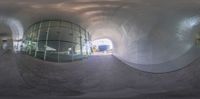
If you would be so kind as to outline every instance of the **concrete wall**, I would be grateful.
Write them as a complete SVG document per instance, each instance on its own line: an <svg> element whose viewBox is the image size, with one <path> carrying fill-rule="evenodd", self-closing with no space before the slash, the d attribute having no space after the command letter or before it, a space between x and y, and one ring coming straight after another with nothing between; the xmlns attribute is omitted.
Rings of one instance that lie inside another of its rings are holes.
<svg viewBox="0 0 200 99"><path fill-rule="evenodd" d="M98 38L105 37L109 38L113 41L115 46L114 55L125 62L131 66L140 70L157 73L170 72L181 68L189 64L193 61L199 57L199 49L195 43L196 41L196 36L199 32L199 27L200 17L198 11L199 7L193 1L187 4L182 3L178 3L172 4L174 3L170 2L158 2L153 4L149 3L149 5L138 6L130 5L127 7L122 7L116 11L113 16L112 20L108 20L106 26L103 26L99 25L95 32L99 33L105 32L108 34L99 35L101 34L94 34L92 38ZM109 30L104 28L113 28Z"/></svg>
<svg viewBox="0 0 200 99"><path fill-rule="evenodd" d="M10 17L8 21L10 27L14 34L21 34L28 26L40 20L45 19L65 19L81 25L89 30L92 36L92 40L103 38L108 38L112 40L115 48L114 55L133 67L145 71L158 73L163 72L167 72L179 69L187 65L193 61L199 56L199 52L195 44L196 34L199 33L199 26L200 18L199 7L200 3L199 0L167 0L169 1L163 0L88 0L84 1L80 0L68 0L70 1L62 0L56 1L52 0L48 1L48 4L45 0L39 1L27 1L23 0L17 3L13 1L5 2L0 3L2 9L5 9L1 11L2 16ZM16 35L12 38L20 38ZM9 7L11 3L13 6ZM6 18L2 17L2 20Z"/></svg>

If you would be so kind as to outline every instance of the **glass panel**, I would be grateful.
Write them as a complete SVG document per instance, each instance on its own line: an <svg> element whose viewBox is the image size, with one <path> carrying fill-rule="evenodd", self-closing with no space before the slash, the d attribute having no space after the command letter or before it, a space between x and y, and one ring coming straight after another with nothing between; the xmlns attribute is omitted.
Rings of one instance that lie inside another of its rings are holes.
<svg viewBox="0 0 200 99"><path fill-rule="evenodd" d="M85 30L81 29L81 32L82 36L86 37L86 33Z"/></svg>
<svg viewBox="0 0 200 99"><path fill-rule="evenodd" d="M59 46L60 44L59 53L59 62L63 62L72 61L73 59L72 60L73 56L73 52L74 54L73 49L73 43L65 42L60 42Z"/></svg>
<svg viewBox="0 0 200 99"><path fill-rule="evenodd" d="M60 35L63 35L61 36L60 36L60 40L63 41L68 41L72 42L73 40L73 36L72 32L68 31L65 30L67 29L61 29Z"/></svg>
<svg viewBox="0 0 200 99"><path fill-rule="evenodd" d="M41 28L48 28L49 24L49 21L44 21L43 23L42 21Z"/></svg>
<svg viewBox="0 0 200 99"><path fill-rule="evenodd" d="M47 29L41 29L40 34L39 40L46 40L47 33Z"/></svg>
<svg viewBox="0 0 200 99"><path fill-rule="evenodd" d="M59 30L59 28L54 28L56 27L52 28L51 28L49 32L48 39L49 40L59 40L59 39L61 35L59 34L61 34Z"/></svg>
<svg viewBox="0 0 200 99"><path fill-rule="evenodd" d="M60 41L48 41L48 43L46 49L46 60L49 61L54 62L58 62L58 56L59 58L58 54L59 42Z"/></svg>
<svg viewBox="0 0 200 99"><path fill-rule="evenodd" d="M82 57L81 52L81 48L80 44L75 44L73 48L74 52L73 59L76 60L83 58Z"/></svg>
<svg viewBox="0 0 200 99"><path fill-rule="evenodd" d="M30 38L34 41L37 41L37 33L38 35L37 31L33 31L35 32L32 32L32 37Z"/></svg>
<svg viewBox="0 0 200 99"><path fill-rule="evenodd" d="M49 21L51 22L50 27L59 27L61 24L61 22L59 21Z"/></svg>
<svg viewBox="0 0 200 99"><path fill-rule="evenodd" d="M86 50L87 46L86 42L82 42L82 52L83 56L87 56L87 48Z"/></svg>
<svg viewBox="0 0 200 99"><path fill-rule="evenodd" d="M81 33L78 31L74 31L73 34L74 36L79 37L81 36Z"/></svg>
<svg viewBox="0 0 200 99"><path fill-rule="evenodd" d="M74 24L73 27L73 31L78 32L80 32L79 27L78 25Z"/></svg>
<svg viewBox="0 0 200 99"><path fill-rule="evenodd" d="M38 43L38 47L37 56L36 57L43 60L44 58L45 46L46 42L44 41L39 41Z"/></svg>
<svg viewBox="0 0 200 99"><path fill-rule="evenodd" d="M35 56L35 52L37 47L37 43L35 42L31 42L30 46L31 48L31 54L30 52L31 56Z"/></svg>
<svg viewBox="0 0 200 99"><path fill-rule="evenodd" d="M71 29L71 23L69 23L64 21L62 22L61 23L61 27L65 27L66 28Z"/></svg>
<svg viewBox="0 0 200 99"><path fill-rule="evenodd" d="M34 31L38 31L40 26L40 23L37 23L35 27Z"/></svg>
<svg viewBox="0 0 200 99"><path fill-rule="evenodd" d="M88 47L89 34L82 28L79 25L71 23L72 22L63 21L57 20L59 21L45 21L37 23L33 25L29 29L26 34L24 38L24 51L28 52L26 53L32 56L35 56L40 59L55 62L64 62L76 60L81 59L89 54L90 47ZM45 46L46 42L47 39L47 46ZM48 33L48 39L47 36L47 31ZM45 54L47 56L44 58ZM49 33L48 31L49 29ZM36 51L37 49L37 53Z"/></svg>
<svg viewBox="0 0 200 99"><path fill-rule="evenodd" d="M80 37L74 37L73 40L74 43L79 44L80 44Z"/></svg>

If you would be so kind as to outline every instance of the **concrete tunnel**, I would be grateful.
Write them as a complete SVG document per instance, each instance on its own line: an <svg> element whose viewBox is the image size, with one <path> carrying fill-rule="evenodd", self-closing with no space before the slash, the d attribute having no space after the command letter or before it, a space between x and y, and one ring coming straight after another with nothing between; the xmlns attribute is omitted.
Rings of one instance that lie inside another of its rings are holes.
<svg viewBox="0 0 200 99"><path fill-rule="evenodd" d="M200 90L199 64L200 50L200 14L199 10L200 1L196 0L105 0L27 0L23 0L19 1L7 0L6 1L0 0L0 43L1 47L0 52L0 97L5 98L13 97L19 99L30 97L31 98L69 99L96 98L110 98L163 99L178 99L183 98L187 99L194 98L198 99ZM112 54L106 55L94 55L89 53L90 48L88 47L83 51L85 43L104 38L111 40L113 44ZM68 54L74 49L78 52L72 51L73 57L72 61L63 62L56 60L56 62L51 60L58 59L64 57L72 57ZM77 27L78 31L78 43L73 38L66 35L67 31L72 31L71 35L75 35L73 31ZM32 42L27 44L25 51L22 50L23 42ZM5 42L10 47L4 48L2 47ZM34 44L38 48L27 47ZM71 28L66 28L69 22ZM69 45L74 47L70 49ZM60 35L58 39L57 33ZM60 54L65 53L65 55Z"/></svg>

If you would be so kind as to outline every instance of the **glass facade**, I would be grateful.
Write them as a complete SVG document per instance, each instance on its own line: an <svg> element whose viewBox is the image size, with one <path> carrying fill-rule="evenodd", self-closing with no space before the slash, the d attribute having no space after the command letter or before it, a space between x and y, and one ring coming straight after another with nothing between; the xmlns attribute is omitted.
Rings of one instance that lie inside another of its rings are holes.
<svg viewBox="0 0 200 99"><path fill-rule="evenodd" d="M59 20L50 20L46 21L41 21L30 26L30 27L27 31L24 37L22 49L23 52L34 57L47 61L56 62L66 62L70 61L79 60L90 55L90 46L89 41L90 43L89 37L89 33L84 29L78 25L67 21Z"/></svg>

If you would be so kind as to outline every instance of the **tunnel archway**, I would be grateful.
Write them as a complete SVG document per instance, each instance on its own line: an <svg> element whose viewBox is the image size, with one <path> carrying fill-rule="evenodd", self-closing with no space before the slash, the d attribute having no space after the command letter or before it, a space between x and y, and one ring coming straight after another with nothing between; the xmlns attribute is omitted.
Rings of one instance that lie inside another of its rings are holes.
<svg viewBox="0 0 200 99"><path fill-rule="evenodd" d="M2 24L5 28L6 26L7 30L5 30L5 32L8 38L3 38L7 40L5 41L10 41L10 49L16 52L16 51L20 51L20 45L21 45L24 32L24 29L20 21L14 18L4 16L0 16L0 24Z"/></svg>
<svg viewBox="0 0 200 99"><path fill-rule="evenodd" d="M7 50L12 50L13 49L13 45L12 32L9 27L9 26L6 25L2 23L0 23L0 29L2 32L0 34L0 50L2 51L3 49L3 52Z"/></svg>

